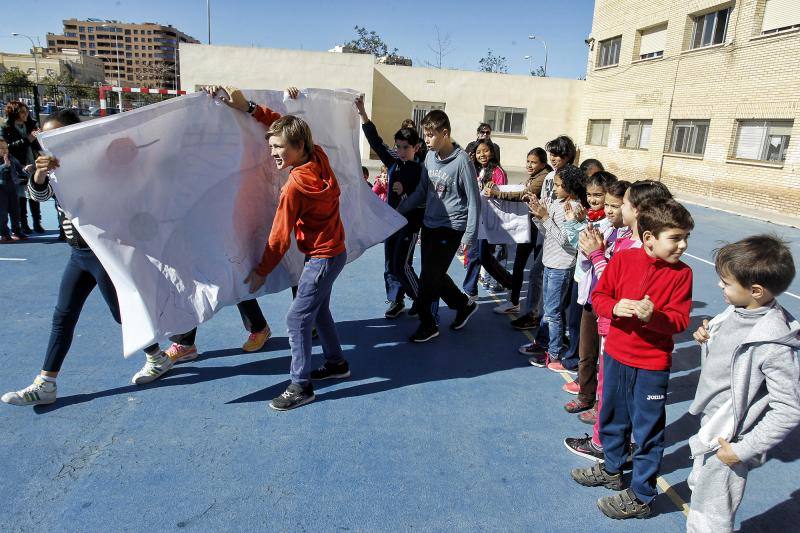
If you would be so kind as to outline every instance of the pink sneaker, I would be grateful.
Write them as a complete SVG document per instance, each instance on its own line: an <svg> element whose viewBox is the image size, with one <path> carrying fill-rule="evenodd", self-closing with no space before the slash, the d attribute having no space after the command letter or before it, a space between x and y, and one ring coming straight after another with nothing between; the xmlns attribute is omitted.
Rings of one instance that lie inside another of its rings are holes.
<svg viewBox="0 0 800 533"><path fill-rule="evenodd" d="M175 363L191 361L198 357L198 353L195 345L185 346L174 342L164 353Z"/></svg>
<svg viewBox="0 0 800 533"><path fill-rule="evenodd" d="M548 354L548 359L547 368L552 371L559 373L569 373L567 369L563 366L559 359L554 361L550 359Z"/></svg>
<svg viewBox="0 0 800 533"><path fill-rule="evenodd" d="M563 391L574 395L578 395L580 391L580 387L576 380L571 382L565 383L562 388Z"/></svg>

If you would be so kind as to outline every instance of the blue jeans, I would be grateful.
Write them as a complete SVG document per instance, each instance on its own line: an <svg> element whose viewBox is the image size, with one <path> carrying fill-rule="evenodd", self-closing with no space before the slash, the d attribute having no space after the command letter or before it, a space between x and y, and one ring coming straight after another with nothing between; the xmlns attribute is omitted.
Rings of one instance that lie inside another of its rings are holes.
<svg viewBox="0 0 800 533"><path fill-rule="evenodd" d="M581 325L581 321L583 313L583 306L577 303L578 291L578 284L573 278L570 285L569 296L569 304L566 311L567 328L569 333L569 342L567 350L563 355L561 359L562 365L571 370L577 369L579 364L579 356L578 351Z"/></svg>
<svg viewBox="0 0 800 533"><path fill-rule="evenodd" d="M670 372L640 369L628 366L603 353L603 370L602 403L600 415L600 438L603 445L606 471L610 473L619 473L627 459L628 436L632 434L638 446L633 456L632 490L641 501L648 503L657 495L656 482L663 455L666 413L666 399Z"/></svg>
<svg viewBox="0 0 800 533"><path fill-rule="evenodd" d="M304 386L310 384L310 373L312 369L312 329L316 326L324 356L330 363L341 363L344 359L335 324L329 308L331 291L334 282L346 264L347 253L345 252L333 258L308 258L305 264L298 283L297 294L288 311L286 317L291 355L291 363L290 374L292 383Z"/></svg>
<svg viewBox="0 0 800 533"><path fill-rule="evenodd" d="M543 293L542 288L544 267L542 262L543 258L543 239L541 233L531 235L537 239L534 245L534 260L530 267L525 303L522 309L522 314L533 314L541 318L544 313L543 308Z"/></svg>
<svg viewBox="0 0 800 533"><path fill-rule="evenodd" d="M555 361L560 359L563 342L563 320L562 315L564 298L568 290L572 275L572 269L557 269L544 267L542 289L544 312L540 326L536 336L538 342L544 345L543 339L547 339L547 351L551 360Z"/></svg>

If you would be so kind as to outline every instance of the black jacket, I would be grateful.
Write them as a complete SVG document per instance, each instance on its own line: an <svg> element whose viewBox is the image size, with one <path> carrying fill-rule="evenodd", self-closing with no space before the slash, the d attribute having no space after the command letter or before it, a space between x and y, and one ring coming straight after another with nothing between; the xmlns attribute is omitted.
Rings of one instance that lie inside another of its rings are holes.
<svg viewBox="0 0 800 533"><path fill-rule="evenodd" d="M37 124L30 116L26 124L26 134L22 136L11 120L7 120L2 128L2 136L9 145L9 152L24 166L28 164L27 153L29 147L33 150L34 159L42 149L37 139L32 142L28 140L27 136L37 128Z"/></svg>
<svg viewBox="0 0 800 533"><path fill-rule="evenodd" d="M424 167L418 161L403 161L397 157L395 153L389 150L379 135L374 124L370 121L362 125L362 129L371 147L376 153L388 170L387 193L387 203L395 210L403 198L411 194L419 184ZM407 214L406 217L414 228L420 228L424 214L424 205ZM393 184L399 182L404 187L402 196L397 194L392 190Z"/></svg>

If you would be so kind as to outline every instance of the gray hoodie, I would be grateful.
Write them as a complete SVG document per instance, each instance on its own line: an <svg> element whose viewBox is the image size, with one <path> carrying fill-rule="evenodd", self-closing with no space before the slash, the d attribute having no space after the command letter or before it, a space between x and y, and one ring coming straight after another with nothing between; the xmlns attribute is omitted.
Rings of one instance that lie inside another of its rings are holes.
<svg viewBox="0 0 800 533"><path fill-rule="evenodd" d="M418 187L396 208L401 214L405 214L424 203L426 207L423 222L424 226L430 228L445 227L464 232L462 243L471 247L476 236L480 212L480 198L477 182L477 174L466 153L461 148L456 146L453 152L446 159L439 159L438 154L432 151L428 152L424 164L425 170Z"/></svg>
<svg viewBox="0 0 800 533"><path fill-rule="evenodd" d="M692 457L714 451L719 448L718 437L724 437L742 462L763 461L765 453L778 444L800 423L800 323L776 302L771 309L753 326L746 338L730 353L730 397L704 420L698 433L689 439ZM709 348L719 327L734 311L734 306L730 307L710 321L708 329L710 338L701 348L701 362L705 364ZM694 401L688 412L696 415L702 412L709 391L703 389L704 380L701 379Z"/></svg>

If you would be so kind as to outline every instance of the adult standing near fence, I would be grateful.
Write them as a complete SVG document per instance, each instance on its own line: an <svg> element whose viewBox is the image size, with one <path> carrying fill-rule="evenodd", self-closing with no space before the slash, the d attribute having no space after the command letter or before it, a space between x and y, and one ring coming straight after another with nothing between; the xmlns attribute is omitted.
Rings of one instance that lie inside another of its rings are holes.
<svg viewBox="0 0 800 533"><path fill-rule="evenodd" d="M2 129L2 136L8 142L10 154L24 166L33 165L36 157L41 150L41 146L36 138L39 132L38 125L31 116L27 105L20 101L11 101L5 105L5 112L7 119ZM21 226L24 233L29 234L35 232L41 234L45 232L41 224L41 209L39 203L29 198L27 190L27 182L20 184L18 190ZM28 223L28 206L29 204L33 228Z"/></svg>

